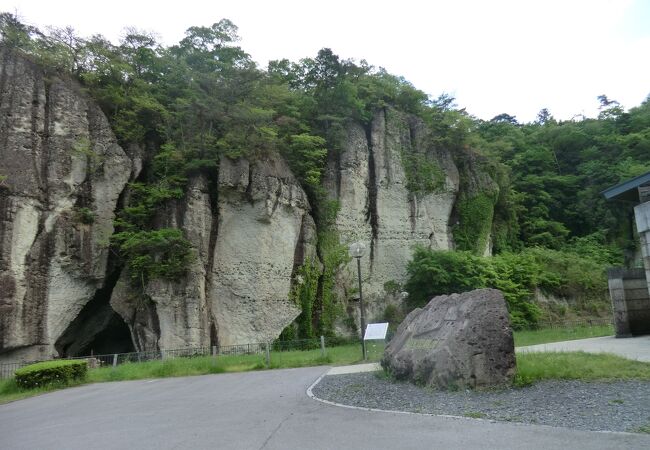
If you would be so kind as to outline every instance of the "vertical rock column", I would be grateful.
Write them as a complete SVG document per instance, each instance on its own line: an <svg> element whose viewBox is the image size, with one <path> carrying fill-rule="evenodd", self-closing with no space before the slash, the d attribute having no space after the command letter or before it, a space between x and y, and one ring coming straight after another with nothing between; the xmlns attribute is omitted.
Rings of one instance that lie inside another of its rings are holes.
<svg viewBox="0 0 650 450"><path fill-rule="evenodd" d="M384 284L389 281L401 284L407 279L406 267L412 256L414 245L420 245L438 250L446 250L450 248L449 220L458 188L458 172L450 156L445 152L437 152L428 144L429 132L421 121L392 109L386 108L377 112L372 123L370 136L374 167L374 179L376 195L376 213L378 217L372 264L372 280L367 287L368 295L373 295L378 299L385 295ZM430 161L435 161L445 175L444 186L434 192L409 192L408 179L403 160L415 153Z"/></svg>
<svg viewBox="0 0 650 450"><path fill-rule="evenodd" d="M290 299L291 281L296 256L315 252L306 250L296 251L297 247L304 245L304 237L314 234L313 230L308 232L302 228L314 221L304 220L310 208L305 194L285 163L279 156L270 156L253 162L242 159L235 161L223 157L220 163L218 199L218 229L210 276L209 299L216 326L220 345L261 342L277 338L281 331L299 315L301 309Z"/></svg>
<svg viewBox="0 0 650 450"><path fill-rule="evenodd" d="M6 49L0 51L0 174L6 177L0 188L0 359L12 360L45 358L55 355L54 344L105 281L109 238L113 231L114 211L119 197L131 174L132 162L117 143L106 119L98 108L84 96L75 82L44 74L44 69Z"/></svg>
<svg viewBox="0 0 650 450"><path fill-rule="evenodd" d="M381 317L387 304L396 300L393 293L387 293L384 286L398 286L406 281L406 266L412 256L413 246L417 244L436 249L448 249L453 245L449 225L449 220L460 183L458 172L449 152L432 147L429 130L421 120L390 108L376 110L372 121L365 128L356 123L349 123L339 154L331 154L324 185L332 197L339 202L340 208L335 222L343 244L361 240L369 248L361 261L364 297L367 306L369 321ZM409 192L403 160L412 152L438 164L445 178L440 191L425 193ZM356 264L349 264L338 282L344 286L356 286ZM347 299L355 294L343 292Z"/></svg>
<svg viewBox="0 0 650 450"><path fill-rule="evenodd" d="M211 313L207 300L207 274L211 256L210 241L214 219L208 187L208 181L206 175L197 175L189 179L185 198L169 203L157 214L156 221L157 228L179 228L192 245L194 252L194 258L185 276L178 280L153 279L148 282L141 293L129 276L128 271L124 270L112 294L110 304L128 325L135 348L140 351L152 351L162 349L173 349L209 346L210 342Z"/></svg>

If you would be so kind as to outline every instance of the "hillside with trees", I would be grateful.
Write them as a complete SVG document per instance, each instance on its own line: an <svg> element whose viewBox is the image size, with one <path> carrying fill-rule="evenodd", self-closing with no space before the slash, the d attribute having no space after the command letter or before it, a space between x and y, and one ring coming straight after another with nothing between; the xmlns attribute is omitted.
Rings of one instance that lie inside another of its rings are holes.
<svg viewBox="0 0 650 450"><path fill-rule="evenodd" d="M453 229L456 252L437 252L417 248L409 270L409 307L421 306L433 295L489 286L505 291L516 325L524 327L549 318L606 315L606 266L635 263L636 242L629 205L606 202L599 192L612 185L650 170L650 99L628 110L603 94L597 100L601 106L599 117L557 120L544 108L533 123L521 123L506 113L484 121L457 107L450 95L428 96L402 77L390 74L363 61L344 60L325 47L314 57L298 61L278 60L261 69L238 43L237 27L226 18L210 26L190 27L179 44L164 47L151 35L130 28L119 43L111 43L102 36L80 37L71 28L43 31L21 23L10 13L0 15L1 45L25 55L54 74L76 79L105 112L122 148L137 145L145 151L144 170L130 186L130 203L119 212L111 243L137 284L158 277L174 279L183 273L191 256L189 242L178 229L161 227L154 219L156 211L168 201L183 198L188 178L194 174L214 174L221 157L255 159L276 151L284 157L310 199L319 232L318 244L326 278L347 257L330 233L338 205L327 197L322 181L329 152L337 152L348 120L368 125L376 109L389 107L420 118L433 133L435 146L451 151L459 167L466 163L469 150L498 183L498 191L457 203L454 214L457 219ZM303 337L332 332L331 320L321 315L329 281L322 281L311 286L298 334ZM438 170L423 160L405 160L410 192L431 192L440 185ZM477 227L490 226L493 258L482 258L476 245ZM533 302L537 291L571 300L568 307L541 307ZM493 216L487 218L482 202L494 207ZM403 312L386 311L391 318ZM322 307L310 309L314 302Z"/></svg>

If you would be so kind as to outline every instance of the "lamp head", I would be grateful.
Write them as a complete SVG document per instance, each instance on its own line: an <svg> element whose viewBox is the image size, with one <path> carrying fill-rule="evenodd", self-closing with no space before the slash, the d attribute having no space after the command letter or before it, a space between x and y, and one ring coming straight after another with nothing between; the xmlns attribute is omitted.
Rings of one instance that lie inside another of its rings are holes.
<svg viewBox="0 0 650 450"><path fill-rule="evenodd" d="M356 243L351 244L349 248L349 251L350 255L356 258L360 258L364 255L365 251L365 246L363 243L359 242L354 242Z"/></svg>

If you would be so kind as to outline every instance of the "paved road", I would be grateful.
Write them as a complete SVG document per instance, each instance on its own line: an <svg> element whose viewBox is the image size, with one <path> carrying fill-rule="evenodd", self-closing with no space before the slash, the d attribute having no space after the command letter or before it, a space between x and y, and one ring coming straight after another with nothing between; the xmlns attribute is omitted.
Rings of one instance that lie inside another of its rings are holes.
<svg viewBox="0 0 650 450"><path fill-rule="evenodd" d="M613 336L601 337L534 345L517 348L517 352L549 352L580 351L591 353L610 353L619 355L629 359L650 362L650 336L642 336L630 338L617 338Z"/></svg>
<svg viewBox="0 0 650 450"><path fill-rule="evenodd" d="M56 392L0 406L0 448L5 449L230 449L458 449L486 448L511 449L650 449L650 435L582 432L566 429L475 420L357 410L324 404L308 397L304 391L329 368L317 367L154 380L95 384Z"/></svg>

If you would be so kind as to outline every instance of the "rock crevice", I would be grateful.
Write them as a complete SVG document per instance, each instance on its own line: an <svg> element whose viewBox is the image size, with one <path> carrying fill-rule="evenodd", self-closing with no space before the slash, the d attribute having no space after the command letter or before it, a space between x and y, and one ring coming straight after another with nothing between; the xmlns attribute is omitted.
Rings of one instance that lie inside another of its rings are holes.
<svg viewBox="0 0 650 450"><path fill-rule="evenodd" d="M459 175L450 152L436 148L432 143L430 132L420 119L388 107L376 111L370 124L364 127L351 121L348 125L338 158L330 158L324 183L331 197L340 203L340 211L336 219L336 226L343 244L361 241L370 246L369 253L361 260L364 296L367 303L369 320L380 320L387 305L401 302L392 292L386 292L385 285L399 286L406 281L406 265L411 258L413 245L419 245L442 250L454 248L449 225L451 213L459 187ZM403 162L403 156L414 152L421 154L438 165L445 176L444 185L440 190L430 193L413 193L407 187L407 174ZM356 285L356 265L349 263L338 283L351 288Z"/></svg>

